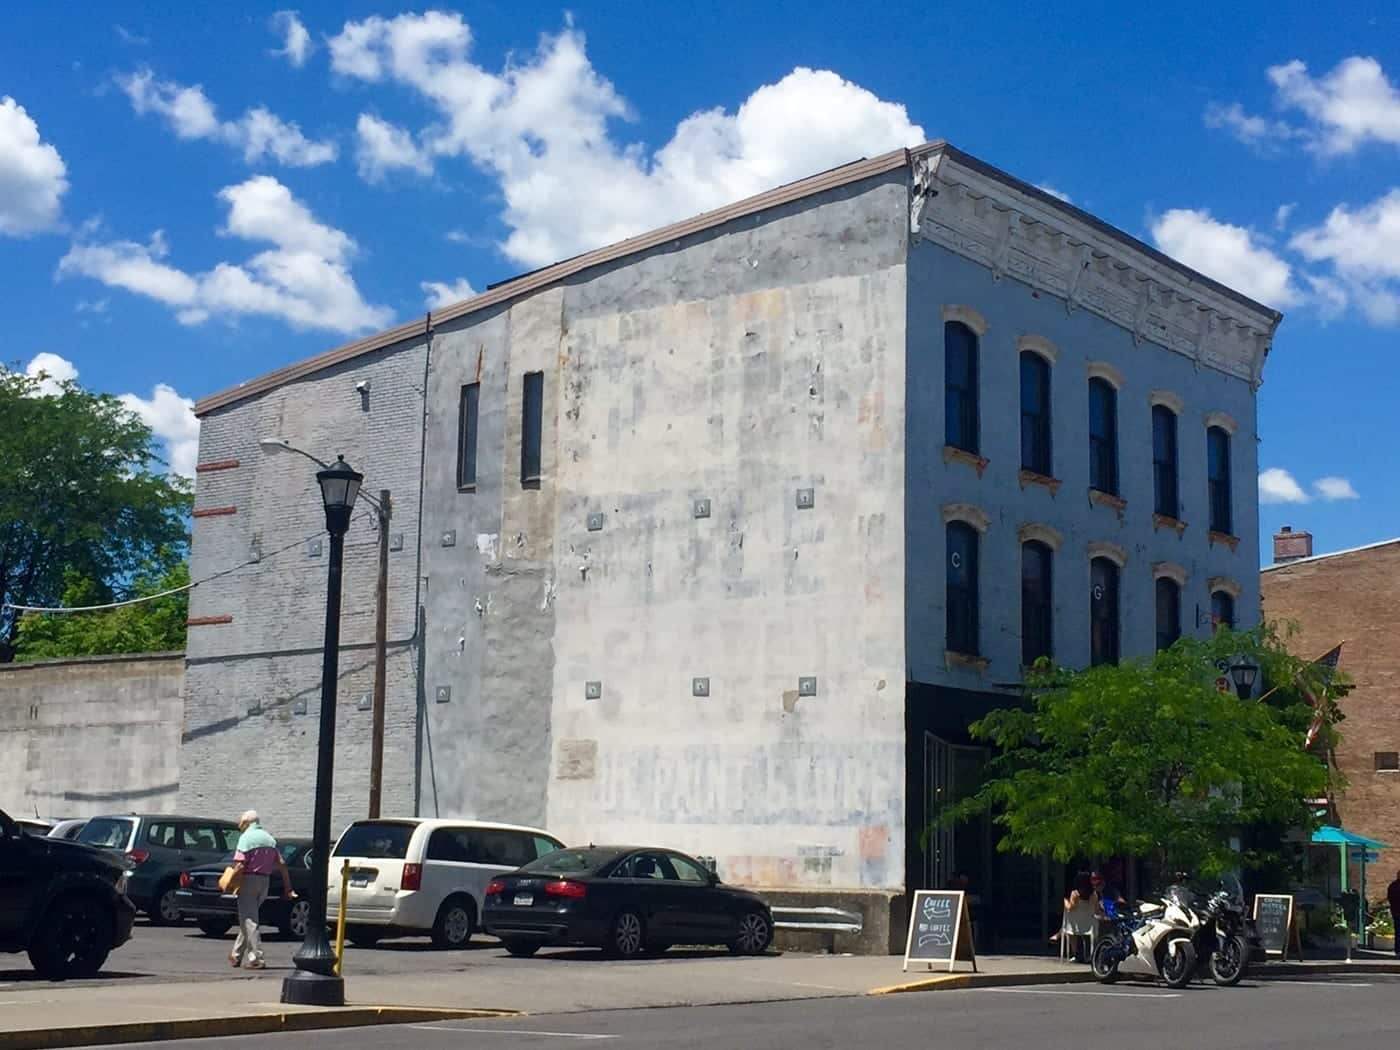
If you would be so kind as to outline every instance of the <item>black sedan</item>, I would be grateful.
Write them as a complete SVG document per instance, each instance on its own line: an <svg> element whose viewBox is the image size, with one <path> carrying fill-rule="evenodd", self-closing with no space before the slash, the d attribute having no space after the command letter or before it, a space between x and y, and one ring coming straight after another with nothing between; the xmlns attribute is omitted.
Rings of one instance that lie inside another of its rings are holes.
<svg viewBox="0 0 1400 1050"><path fill-rule="evenodd" d="M662 952L673 945L724 945L737 954L761 954L769 947L774 930L769 906L753 892L726 885L692 857L659 848L591 846L558 850L488 884L483 913L483 929L500 938L511 955L528 956L547 945L578 945L602 948L609 955L625 958Z"/></svg>
<svg viewBox="0 0 1400 1050"><path fill-rule="evenodd" d="M268 895L262 906L260 916L261 925L277 927L284 936L301 939L305 934L310 908L307 898L312 880L311 863L311 839L280 839L278 845L288 867L298 899L292 902L285 898L280 871L270 875ZM193 918L202 932L210 937L222 937L237 924L237 897L221 892L218 885L220 876L234 861L231 853L220 862L195 868L181 875L176 900L182 918Z"/></svg>

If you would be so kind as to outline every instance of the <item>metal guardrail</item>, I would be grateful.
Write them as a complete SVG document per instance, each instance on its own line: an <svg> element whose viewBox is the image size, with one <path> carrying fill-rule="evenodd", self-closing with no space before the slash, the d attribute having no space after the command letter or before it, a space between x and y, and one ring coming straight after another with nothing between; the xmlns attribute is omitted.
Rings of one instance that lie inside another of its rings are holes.
<svg viewBox="0 0 1400 1050"><path fill-rule="evenodd" d="M863 917L860 913L847 911L831 907L795 907L773 906L771 911L776 929L825 934L827 938L827 951L834 954L836 934L859 935L863 930Z"/></svg>

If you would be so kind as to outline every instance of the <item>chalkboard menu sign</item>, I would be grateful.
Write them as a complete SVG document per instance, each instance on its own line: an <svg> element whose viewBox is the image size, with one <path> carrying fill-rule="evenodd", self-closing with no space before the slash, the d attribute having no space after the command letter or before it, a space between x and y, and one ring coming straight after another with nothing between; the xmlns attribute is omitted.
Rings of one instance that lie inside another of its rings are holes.
<svg viewBox="0 0 1400 1050"><path fill-rule="evenodd" d="M908 969L910 963L924 963L931 970L935 964L946 964L949 971L953 970L957 961L969 961L976 972L971 923L965 894L961 891L939 891L921 890L915 892L903 968Z"/></svg>
<svg viewBox="0 0 1400 1050"><path fill-rule="evenodd" d="M1292 895L1278 894L1256 894L1254 901L1254 921L1261 944L1266 955L1277 955L1286 958L1290 947L1299 940L1294 919L1294 899Z"/></svg>

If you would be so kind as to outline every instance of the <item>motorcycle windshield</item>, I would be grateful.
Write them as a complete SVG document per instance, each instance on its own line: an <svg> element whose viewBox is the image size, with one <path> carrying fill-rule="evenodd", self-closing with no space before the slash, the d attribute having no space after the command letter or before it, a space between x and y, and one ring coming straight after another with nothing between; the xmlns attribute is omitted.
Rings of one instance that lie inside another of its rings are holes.
<svg viewBox="0 0 1400 1050"><path fill-rule="evenodd" d="M1167 902L1183 909L1189 910L1195 907L1196 896L1186 885L1178 884L1168 887L1164 898Z"/></svg>
<svg viewBox="0 0 1400 1050"><path fill-rule="evenodd" d="M1242 907L1244 900L1244 890L1239 880L1232 872L1222 876L1220 880L1220 890L1227 895L1231 903Z"/></svg>

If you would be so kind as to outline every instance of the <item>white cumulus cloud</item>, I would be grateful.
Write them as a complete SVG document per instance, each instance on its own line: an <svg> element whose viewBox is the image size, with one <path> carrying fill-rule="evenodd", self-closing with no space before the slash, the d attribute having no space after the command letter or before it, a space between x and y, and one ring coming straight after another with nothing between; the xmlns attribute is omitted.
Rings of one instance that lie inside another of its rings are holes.
<svg viewBox="0 0 1400 1050"><path fill-rule="evenodd" d="M180 322L195 325L215 316L231 320L243 315L276 317L300 329L318 329L347 334L383 327L393 318L390 309L365 302L348 268L358 246L345 232L322 223L277 180L269 176L257 176L219 191L219 199L228 206L228 219L219 232L229 237L272 244L242 263L221 262L205 273L188 273L164 261L169 251L164 235L158 230L146 244L124 241L75 243L59 263L58 276L83 276L157 300L174 309Z"/></svg>
<svg viewBox="0 0 1400 1050"><path fill-rule="evenodd" d="M42 352L35 355L26 366L25 375L38 380L38 391L40 396L56 396L62 393L62 383L78 379L78 371L72 362L55 353Z"/></svg>
<svg viewBox="0 0 1400 1050"><path fill-rule="evenodd" d="M246 163L253 164L269 159L290 167L310 167L332 162L339 154L334 140L308 140L296 123L285 121L261 105L250 109L235 121L223 121L218 116L216 108L199 85L187 86L157 79L151 70L143 69L116 79L138 114L154 113L164 117L179 139L218 141L240 151Z"/></svg>
<svg viewBox="0 0 1400 1050"><path fill-rule="evenodd" d="M1355 303L1372 323L1385 325L1400 322L1400 189L1394 189L1369 204L1354 209L1344 205L1337 205L1320 225L1302 230L1291 239L1291 246L1309 261L1330 263L1335 274L1331 284L1340 297Z"/></svg>
<svg viewBox="0 0 1400 1050"><path fill-rule="evenodd" d="M0 101L0 235L24 236L50 229L58 222L62 198L68 187L66 166L55 146L41 140L37 123L14 98L5 95Z"/></svg>
<svg viewBox="0 0 1400 1050"><path fill-rule="evenodd" d="M475 296L477 292L466 279L459 279L451 283L428 281L421 282L421 287L426 296L426 304L430 310L437 310Z"/></svg>
<svg viewBox="0 0 1400 1050"><path fill-rule="evenodd" d="M1292 280L1292 267L1251 230L1217 220L1207 210L1173 209L1159 216L1152 225L1152 236L1158 247L1173 258L1260 302L1273 307L1285 307L1299 302L1302 296Z"/></svg>
<svg viewBox="0 0 1400 1050"><path fill-rule="evenodd" d="M1291 474L1287 470L1280 468L1269 468L1260 473L1258 479L1259 498L1261 503L1271 504L1284 503L1305 503L1309 501L1308 495Z"/></svg>
<svg viewBox="0 0 1400 1050"><path fill-rule="evenodd" d="M1313 483L1313 487L1320 498L1330 501L1359 499L1359 495L1348 479L1334 476L1319 478Z"/></svg>
<svg viewBox="0 0 1400 1050"><path fill-rule="evenodd" d="M1306 64L1297 59L1268 69L1268 77L1275 87L1279 105L1301 111L1310 122L1309 135L1312 147L1323 153L1334 154L1349 153L1370 140L1400 147L1400 93L1387 77L1379 62L1375 58L1354 56L1341 61L1330 73L1320 77L1310 76Z"/></svg>
<svg viewBox="0 0 1400 1050"><path fill-rule="evenodd" d="M423 175L432 174L432 162L428 154L415 143L411 134L406 130L363 112L358 118L356 159L359 173L367 182L376 183L382 181L388 173L401 169Z"/></svg>
<svg viewBox="0 0 1400 1050"><path fill-rule="evenodd" d="M1055 198L1067 203L1072 203L1072 199L1070 195L1059 190L1048 184L1037 184L1037 188Z"/></svg>
<svg viewBox="0 0 1400 1050"><path fill-rule="evenodd" d="M146 399L131 393L120 395L121 404L141 418L165 445L165 458L171 472L186 477L194 477L198 452L199 422L194 413L194 400L180 395L170 386L162 383L155 386L150 397Z"/></svg>
<svg viewBox="0 0 1400 1050"><path fill-rule="evenodd" d="M582 34L571 27L542 38L534 53L509 61L499 72L486 69L471 58L472 32L458 13L431 12L349 22L328 43L333 71L345 77L375 83L392 82L411 90L432 107L436 117L419 134L420 147L435 156L462 156L498 180L509 234L501 248L509 257L527 265L543 265L866 155L919 143L925 136L900 104L890 103L828 71L797 68L777 82L757 88L733 113L719 108L696 112L679 123L669 141L656 151L614 137L614 125L633 116L630 105L590 63Z"/></svg>
<svg viewBox="0 0 1400 1050"><path fill-rule="evenodd" d="M1301 132L1286 121L1249 114L1239 102L1228 104L1212 103L1207 106L1204 116L1205 126L1226 130L1243 143L1263 153L1276 152L1283 144L1300 136Z"/></svg>
<svg viewBox="0 0 1400 1050"><path fill-rule="evenodd" d="M314 48L310 33L300 19L297 10L283 10L275 13L271 20L271 28L283 39L283 48L270 52L277 56L286 58L292 66L299 68L303 66Z"/></svg>

